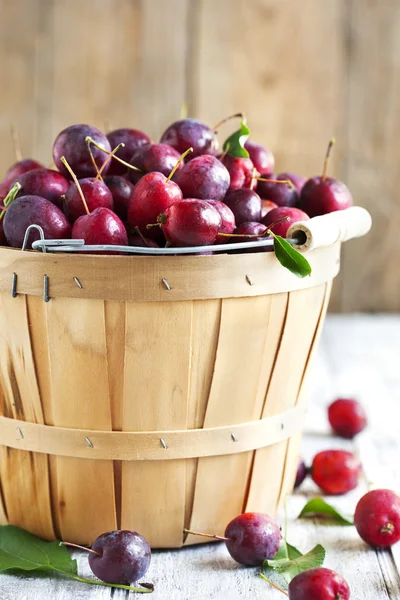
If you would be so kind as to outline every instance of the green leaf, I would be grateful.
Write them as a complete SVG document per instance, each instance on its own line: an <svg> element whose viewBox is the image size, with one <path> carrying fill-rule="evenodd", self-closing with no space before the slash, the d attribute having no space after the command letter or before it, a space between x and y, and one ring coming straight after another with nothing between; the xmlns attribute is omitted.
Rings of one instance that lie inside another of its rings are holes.
<svg viewBox="0 0 400 600"><path fill-rule="evenodd" d="M274 239L274 246L275 254L279 262L292 273L298 277L303 278L311 274L312 270L310 265L306 258L299 252L295 249L283 238L270 232Z"/></svg>
<svg viewBox="0 0 400 600"><path fill-rule="evenodd" d="M59 545L59 542L46 542L35 536L13 526L0 526L0 571L3 571L16 568L24 571L41 570L52 570L65 573L73 574L77 574L77 562L73 560L65 547Z"/></svg>
<svg viewBox="0 0 400 600"><path fill-rule="evenodd" d="M282 560L286 559L293 560L303 555L298 549L291 545L285 540L282 538L280 546L278 552L274 558L274 560Z"/></svg>
<svg viewBox="0 0 400 600"><path fill-rule="evenodd" d="M242 158L249 158L249 154L244 146L250 134L250 130L244 121L241 121L241 128L233 133L233 134L226 139L223 145L223 151L232 156Z"/></svg>
<svg viewBox="0 0 400 600"><path fill-rule="evenodd" d="M96 580L90 580L80 577L77 573L77 561L72 559L67 549L59 542L47 542L14 526L0 526L0 573L8 570L31 571L53 571L86 584L117 588L142 593L152 593L153 587L138 587L111 584Z"/></svg>
<svg viewBox="0 0 400 600"><path fill-rule="evenodd" d="M298 518L306 518L318 516L330 519L337 524L344 525L354 525L353 517L350 515L343 512L339 509L329 504L321 497L316 497L308 502L301 511Z"/></svg>
<svg viewBox="0 0 400 600"><path fill-rule="evenodd" d="M8 208L10 205L15 199L17 195L21 188L21 186L18 182L14 184L14 185L8 192L4 199L3 199L2 203L5 208ZM0 213L0 221L1 221L6 211L7 210L2 210Z"/></svg>
<svg viewBox="0 0 400 600"><path fill-rule="evenodd" d="M304 571L312 568L316 568L322 566L324 562L326 554L325 550L321 545L317 545L312 550L305 554L292 558L285 558L269 560L264 561L263 568L267 567L271 568L285 579L288 584L295 576ZM296 548L290 547L300 554Z"/></svg>

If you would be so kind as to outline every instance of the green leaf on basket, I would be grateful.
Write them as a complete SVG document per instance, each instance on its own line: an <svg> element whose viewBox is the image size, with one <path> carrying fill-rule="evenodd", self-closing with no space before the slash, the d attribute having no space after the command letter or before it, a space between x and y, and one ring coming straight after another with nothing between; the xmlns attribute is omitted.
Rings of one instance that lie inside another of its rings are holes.
<svg viewBox="0 0 400 600"><path fill-rule="evenodd" d="M33 571L56 572L65 576L70 577L79 582L94 585L117 588L142 593L151 593L154 589L149 583L147 587L135 587L124 585L115 585L96 580L90 580L80 577L77 572L77 561L72 558L66 548L59 542L47 542L14 526L0 526L0 573L9 570L26 572Z"/></svg>
<svg viewBox="0 0 400 600"><path fill-rule="evenodd" d="M279 262L292 273L298 277L303 278L311 274L312 270L310 265L306 258L288 243L285 239L278 235L274 234L271 230L270 232L274 239L274 248L275 254Z"/></svg>
<svg viewBox="0 0 400 600"><path fill-rule="evenodd" d="M223 151L230 155L234 157L243 158L249 158L249 154L244 146L250 134L250 130L244 121L240 121L241 128L233 133L225 141L223 145Z"/></svg>
<svg viewBox="0 0 400 600"><path fill-rule="evenodd" d="M72 559L68 551L65 547L59 545L59 542L46 542L37 537L18 528L10 525L10 526L0 526L0 571L12 569L19 569L24 571L43 570L52 570L65 573L73 574L77 574L77 562Z"/></svg>
<svg viewBox="0 0 400 600"><path fill-rule="evenodd" d="M354 525L353 517L350 515L343 512L339 509L328 503L321 497L316 497L311 500L304 506L299 515L298 518L321 517L329 519L340 525Z"/></svg>
<svg viewBox="0 0 400 600"><path fill-rule="evenodd" d="M288 583L298 574L306 570L313 568L321 567L325 561L326 550L319 544L310 551L303 555L295 548L291 546L285 550L287 550L288 558L276 558L272 560L265 560L263 564L263 569L269 568L274 570L277 573ZM277 556L281 554L282 544ZM286 542L286 548L288 545Z"/></svg>

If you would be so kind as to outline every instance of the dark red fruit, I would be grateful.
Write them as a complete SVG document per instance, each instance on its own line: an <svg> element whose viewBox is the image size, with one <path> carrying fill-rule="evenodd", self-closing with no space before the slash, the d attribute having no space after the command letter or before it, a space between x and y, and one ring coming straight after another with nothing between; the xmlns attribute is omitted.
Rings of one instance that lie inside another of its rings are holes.
<svg viewBox="0 0 400 600"><path fill-rule="evenodd" d="M207 202L216 209L221 218L221 224L219 230L219 234L229 234L234 232L236 226L235 219L233 212L225 203L216 200L208 199ZM225 243L228 238L222 236L218 236L216 242L217 243Z"/></svg>
<svg viewBox="0 0 400 600"><path fill-rule="evenodd" d="M289 600L350 600L350 589L347 583L343 577L332 570L321 567L307 570L300 573L293 578L288 586Z"/></svg>
<svg viewBox="0 0 400 600"><path fill-rule="evenodd" d="M71 227L65 215L55 205L44 198L33 195L19 197L11 203L7 210L3 219L4 233L10 246L15 247L22 247L26 230L30 225L35 224L42 227L46 239L65 239L71 237ZM29 248L32 243L40 238L39 233L35 230L30 232L27 247Z"/></svg>
<svg viewBox="0 0 400 600"><path fill-rule="evenodd" d="M54 142L53 147L53 159L59 171L67 177L71 176L61 160L63 155L78 179L96 176L96 170L92 162L86 140L88 136L101 146L107 151L111 151L110 145L106 136L99 130L92 126L84 124L78 124L68 127L59 133ZM95 162L99 169L107 157L107 154L92 144L91 149ZM103 175L107 174L110 164L109 160L103 171Z"/></svg>
<svg viewBox="0 0 400 600"><path fill-rule="evenodd" d="M114 201L111 192L104 182L90 178L80 179L79 182L89 210L91 212L100 207L102 207L113 210L114 206ZM65 194L64 207L64 211L68 218L72 224L80 217L87 214L78 189L75 183L72 183Z"/></svg>
<svg viewBox="0 0 400 600"><path fill-rule="evenodd" d="M160 223L166 239L174 246L197 246L213 244L217 237L221 224L221 218L218 212L207 201L191 198L180 200L171 205L167 210L158 217Z"/></svg>
<svg viewBox="0 0 400 600"><path fill-rule="evenodd" d="M202 155L190 161L186 164L176 173L175 180L180 187L185 198L213 199L222 201L229 187L230 181L230 177L229 173L223 164L215 157L208 155Z"/></svg>
<svg viewBox="0 0 400 600"><path fill-rule="evenodd" d="M244 236L250 235L259 236L261 237L248 238L250 237L236 237L228 239L229 243L234 243L251 242L263 240L267 239L268 236L265 235L267 230L266 226L258 222L245 222L238 226L235 231L235 235L239 235L241 234ZM249 249L249 251L255 251L255 249Z"/></svg>
<svg viewBox="0 0 400 600"><path fill-rule="evenodd" d="M283 183L278 183L266 181L258 181L256 189L257 192L262 199L273 201L279 206L287 206L294 207L297 203L299 199L299 195L296 189L291 186L291 185ZM266 178L270 175L266 176L262 174L262 178Z"/></svg>
<svg viewBox="0 0 400 600"><path fill-rule="evenodd" d="M351 439L363 430L364 430L367 424L367 419L365 411L361 404L357 401L353 399L338 398L328 407L328 418L331 426L335 433L342 437Z"/></svg>
<svg viewBox="0 0 400 600"><path fill-rule="evenodd" d="M3 182L10 185L16 178L29 171L40 168L44 168L44 165L35 160L31 159L24 159L19 161L10 167L6 173Z"/></svg>
<svg viewBox="0 0 400 600"><path fill-rule="evenodd" d="M354 519L355 526L361 538L372 547L381 548L389 547L400 541L400 496L391 490L383 489L377 489L369 492L360 499L356 508Z"/></svg>
<svg viewBox="0 0 400 600"><path fill-rule="evenodd" d="M158 248L159 246L155 241L147 237L141 236L137 234L129 234L128 238L128 242L130 246Z"/></svg>
<svg viewBox="0 0 400 600"><path fill-rule="evenodd" d="M274 157L272 153L269 149L250 140L245 143L245 149L249 152L250 158L259 174L263 172L264 176L270 175L274 172L275 161Z"/></svg>
<svg viewBox="0 0 400 600"><path fill-rule="evenodd" d="M221 161L228 170L230 177L230 182L229 191L230 191L242 188L254 189L256 187L257 181L253 176L254 166L250 158L236 157L227 154L221 158Z"/></svg>
<svg viewBox="0 0 400 600"><path fill-rule="evenodd" d="M261 222L265 225L268 226L277 221L284 218L288 218L288 220L281 221L272 227L273 233L285 238L288 230L291 225L296 222L309 220L308 215L298 208L290 207L279 207L268 212Z"/></svg>
<svg viewBox="0 0 400 600"><path fill-rule="evenodd" d="M188 148L193 147L193 152L187 158L188 161L198 156L205 154L215 155L218 150L218 142L214 131L207 124L195 119L183 119L173 123L166 129L159 142L172 146L179 154L183 154Z"/></svg>
<svg viewBox="0 0 400 600"><path fill-rule="evenodd" d="M336 495L345 494L357 486L361 470L361 465L359 459L353 454L349 452L341 450L329 450L318 453L314 458L311 471L312 480L327 494Z"/></svg>
<svg viewBox="0 0 400 600"><path fill-rule="evenodd" d="M128 176L133 183L139 181L142 176L150 172L159 172L166 176L170 175L169 174L179 161L181 155L173 148L166 144L150 144L141 147L134 153L129 162L142 171L142 173L129 169ZM183 168L183 163L179 163L177 171Z"/></svg>
<svg viewBox="0 0 400 600"><path fill-rule="evenodd" d="M354 205L350 191L344 183L336 179L330 178L314 177L306 182L301 193L298 205L303 210L311 217L312 217L348 208Z"/></svg>
<svg viewBox="0 0 400 600"><path fill-rule="evenodd" d="M127 218L127 215L129 203L134 187L132 183L129 180L122 176L116 175L109 175L104 178L104 182L110 191L114 201L114 211L124 222Z"/></svg>
<svg viewBox="0 0 400 600"><path fill-rule="evenodd" d="M125 146L116 151L116 156L125 161L125 162L129 162L136 150L144 145L151 144L151 138L143 132L135 129L127 128L122 128L111 131L106 136L112 149L116 148L122 142ZM112 159L108 171L108 175L124 175L127 171L127 167L115 159Z"/></svg>
<svg viewBox="0 0 400 600"><path fill-rule="evenodd" d="M276 179L281 180L287 180L291 181L297 190L299 194L300 194L303 187L307 180L306 178L300 175L294 173L288 172L284 172L279 174L276 178Z"/></svg>
<svg viewBox="0 0 400 600"><path fill-rule="evenodd" d="M126 229L119 217L110 209L104 207L100 207L93 210L90 214L86 214L78 218L75 222L72 229L72 239L83 239L87 245L103 245L107 244L114 245L128 245L128 237Z"/></svg>
<svg viewBox="0 0 400 600"><path fill-rule="evenodd" d="M266 214L272 210L279 207L278 206L275 202L268 200L261 199L261 218L265 217Z"/></svg>
<svg viewBox="0 0 400 600"><path fill-rule="evenodd" d="M157 172L152 172L143 176L134 188L129 204L128 211L128 222L131 228L139 227L142 233L146 234L146 226L149 224L155 224L159 215L176 202L182 199L182 193L177 184L172 181L168 181L164 174Z"/></svg>
<svg viewBox="0 0 400 600"><path fill-rule="evenodd" d="M239 563L246 566L258 566L266 559L273 559L277 553L280 545L281 537L280 527L268 515L252 512L239 515L227 525L225 532L225 537L230 539L226 543L227 548L233 559Z"/></svg>
<svg viewBox="0 0 400 600"><path fill-rule="evenodd" d="M30 170L16 178L14 183L18 182L21 186L21 189L18 193L17 197L29 195L34 195L42 197L48 200L62 210L63 200L61 196L65 195L70 185L70 183L67 178L57 171L44 168L37 169Z"/></svg>
<svg viewBox="0 0 400 600"><path fill-rule="evenodd" d="M96 539L92 546L92 550L100 555L89 553L89 565L94 574L102 581L109 583L124 585L130 585L144 576L148 569L151 561L151 549L145 538L134 531L119 530L103 534Z"/></svg>
<svg viewBox="0 0 400 600"><path fill-rule="evenodd" d="M295 482L294 487L294 489L297 489L302 484L306 477L308 473L307 467L306 466L303 460L300 460L298 464L298 465Z"/></svg>
<svg viewBox="0 0 400 600"><path fill-rule="evenodd" d="M235 190L228 193L224 199L224 201L230 208L234 214L237 226L241 225L242 223L260 221L261 219L261 200L258 194L254 190L244 189Z"/></svg>

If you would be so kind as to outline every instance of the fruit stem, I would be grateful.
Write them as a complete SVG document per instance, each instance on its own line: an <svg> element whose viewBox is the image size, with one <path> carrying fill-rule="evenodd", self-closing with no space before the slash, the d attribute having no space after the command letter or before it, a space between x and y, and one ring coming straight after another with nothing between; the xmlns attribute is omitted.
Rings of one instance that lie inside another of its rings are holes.
<svg viewBox="0 0 400 600"><path fill-rule="evenodd" d="M111 155L112 153L104 148L99 144L93 140L89 135L85 139L86 142L91 144L93 145L108 155ZM122 164L133 170L137 171L142 173L143 171L140 169L121 159L117 156L113 154L113 158Z"/></svg>
<svg viewBox="0 0 400 600"><path fill-rule="evenodd" d="M134 228L137 234L142 240L146 247L149 247L149 245L146 239L141 232L139 227L138 226L134 226L136 227Z"/></svg>
<svg viewBox="0 0 400 600"><path fill-rule="evenodd" d="M322 177L321 178L322 183L324 183L327 177L327 173L329 157L330 157L331 150L336 140L332 137L329 142L326 153L324 161Z"/></svg>
<svg viewBox="0 0 400 600"><path fill-rule="evenodd" d="M275 221L269 225L268 224L268 229L270 229L276 225L282 222L286 221L290 221L290 217L286 216L287 217L283 217Z"/></svg>
<svg viewBox="0 0 400 600"><path fill-rule="evenodd" d="M215 534L209 534L198 532L192 531L184 528L183 533L188 534L211 538L216 539L222 541L231 541L231 538L223 537L224 536L219 536Z"/></svg>
<svg viewBox="0 0 400 600"><path fill-rule="evenodd" d="M19 162L23 159L21 150L20 146L19 137L15 127L12 123L10 126L10 130L16 158L17 162Z"/></svg>
<svg viewBox="0 0 400 600"><path fill-rule="evenodd" d="M83 546L73 543L62 541L61 541L59 545L62 546L66 546L75 548L92 553L98 556L102 556L103 555L93 550Z"/></svg>
<svg viewBox="0 0 400 600"><path fill-rule="evenodd" d="M281 183L286 184L292 189L296 189L292 181L288 179L283 180L271 179L259 177L255 177L256 180L266 182L281 184Z"/></svg>
<svg viewBox="0 0 400 600"><path fill-rule="evenodd" d="M381 527L380 531L383 533L393 533L394 527L392 523L388 523L383 527Z"/></svg>
<svg viewBox="0 0 400 600"><path fill-rule="evenodd" d="M228 233L218 233L218 237L221 236L231 238L231 237L248 238L255 238L266 237L268 234L268 229L266 232L258 234L254 234Z"/></svg>
<svg viewBox="0 0 400 600"><path fill-rule="evenodd" d="M182 154L176 164L171 171L167 178L166 182L169 182L175 173L181 163L184 159L189 153L193 152L193 148L191 147L190 147Z"/></svg>
<svg viewBox="0 0 400 600"><path fill-rule="evenodd" d="M88 150L90 155L91 161L95 169L96 173L96 179L100 177L101 181L102 179L102 178L98 168L97 164L95 160L91 149L90 144L88 141L86 141Z"/></svg>
<svg viewBox="0 0 400 600"><path fill-rule="evenodd" d="M212 128L214 132L217 132L218 128L230 120L234 119L235 118L239 118L243 121L247 120L246 119L244 114L239 112L240 113L236 113L225 118L220 121Z"/></svg>
<svg viewBox="0 0 400 600"><path fill-rule="evenodd" d="M62 156L60 160L64 165L70 174L73 180L77 187L79 193L81 197L86 212L89 216L90 212L88 206L81 187L79 182L75 174L72 170L70 166L64 156Z"/></svg>
<svg viewBox="0 0 400 600"><path fill-rule="evenodd" d="M2 210L0 214L0 221L2 220L6 211L10 205L15 199L18 193L21 188L21 186L18 182L14 184L14 185L9 191L6 196L3 200L3 204L4 208L2 206Z"/></svg>
<svg viewBox="0 0 400 600"><path fill-rule="evenodd" d="M115 155L115 154L121 147L125 147L125 144L122 142L116 146L112 151L110 155L106 158L99 170L96 176L95 181L96 182L99 178L102 179L102 173L104 169L109 162Z"/></svg>
<svg viewBox="0 0 400 600"><path fill-rule="evenodd" d="M260 573L259 576L261 578L270 584L271 586L285 595L288 596L288 593L276 585L270 580L262 573Z"/></svg>

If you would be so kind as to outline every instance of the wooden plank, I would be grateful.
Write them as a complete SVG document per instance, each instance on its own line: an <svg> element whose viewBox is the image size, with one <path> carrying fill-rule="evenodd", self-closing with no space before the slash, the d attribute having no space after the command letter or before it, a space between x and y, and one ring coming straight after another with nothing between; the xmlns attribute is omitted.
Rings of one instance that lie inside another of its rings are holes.
<svg viewBox="0 0 400 600"><path fill-rule="evenodd" d="M221 300L212 300L210 301L193 301L192 324L192 338L195 342L191 349L191 374L188 400L187 429L203 428L208 400L210 391L217 348L221 314ZM198 463L198 459L187 459L186 464L186 489L185 512L185 528L189 528L192 512ZM186 541L191 541L188 537Z"/></svg>
<svg viewBox="0 0 400 600"><path fill-rule="evenodd" d="M400 42L398 34L400 15L400 4L395 1L380 2L376 0L366 3L361 0L352 0L348 17L349 26L348 57L348 100L346 105L348 140L346 174L346 180L356 199L373 213L373 228L369 235L346 246L344 253L342 305L342 311L398 311L400 307L399 289L400 277L396 258L400 250L400 241L396 231L400 215L400 193L396 182L399 151L400 117L400 106L396 99L400 91Z"/></svg>
<svg viewBox="0 0 400 600"><path fill-rule="evenodd" d="M264 350L268 340L268 328L271 305L271 296L253 298L224 299L222 303L220 329L212 382L204 423L204 427L210 427L233 424L257 419L260 415L263 399L258 393ZM251 468L253 452L246 452L235 455L203 458L199 459L190 529L198 531L210 531L221 533L228 522L242 510L247 490L247 480ZM213 503L209 502L210 489L213 489ZM191 536L190 543L201 541Z"/></svg>
<svg viewBox="0 0 400 600"><path fill-rule="evenodd" d="M262 416L266 417L283 412L296 404L297 397L315 330L320 315L326 284L314 288L290 293L283 332L272 374L266 395ZM246 506L246 511L260 511L262 506L266 513L275 515L281 492L286 460L286 454L288 442L284 441L261 449L255 452L250 488ZM268 471L268 485L264 485L266 468Z"/></svg>
<svg viewBox="0 0 400 600"><path fill-rule="evenodd" d="M123 430L141 431L186 429L186 425L190 375L192 302L172 303L127 303L126 320L123 424ZM132 528L142 533L153 547L167 547L182 545L185 509L186 484L185 479L186 465L184 460L172 460L167 462L159 461L124 461L122 465L122 507L121 514L122 528Z"/></svg>
<svg viewBox="0 0 400 600"><path fill-rule="evenodd" d="M8 416L35 423L44 423L43 414L29 330L29 323L25 296L21 295L13 299L10 294L0 294L0 329L1 333L0 352L0 372L3 389L3 412ZM48 456L1 447L0 455L2 490L9 522L47 539L54 537L49 488Z"/></svg>
<svg viewBox="0 0 400 600"><path fill-rule="evenodd" d="M54 425L73 428L85 426L91 429L110 430L112 425L107 362L104 305L103 301L52 299L47 305L47 326L53 399L53 411ZM78 543L89 544L102 532L116 528L113 465L112 461L104 460L94 461L60 457L56 457L57 504L53 507L57 514L62 538Z"/></svg>

